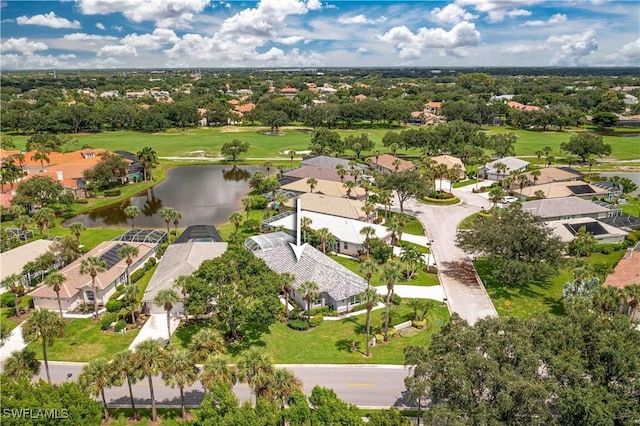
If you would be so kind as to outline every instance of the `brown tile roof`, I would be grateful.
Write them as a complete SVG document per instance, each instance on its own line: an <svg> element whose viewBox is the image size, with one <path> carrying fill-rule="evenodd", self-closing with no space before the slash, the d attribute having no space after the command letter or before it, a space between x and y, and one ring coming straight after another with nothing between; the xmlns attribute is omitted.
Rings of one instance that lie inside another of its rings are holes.
<svg viewBox="0 0 640 426"><path fill-rule="evenodd" d="M601 196L605 195L609 192L602 188L588 184L582 181L575 181L555 182L544 184L540 184L526 187L517 193L524 197L535 197L535 192L539 190L543 191L546 199L576 196L584 197L589 196ZM589 186L593 192L582 194L575 194L567 187L575 185Z"/></svg>
<svg viewBox="0 0 640 426"><path fill-rule="evenodd" d="M302 194L297 198L301 200L302 206L302 210L326 214L341 217L357 220L362 220L366 219L365 212L361 209L365 206L365 202L353 199L333 197L315 193L306 193ZM290 207L295 207L296 203L295 199L291 199L285 204Z"/></svg>
<svg viewBox="0 0 640 426"><path fill-rule="evenodd" d="M302 178L308 178L313 177L319 179L337 182L341 182L340 177L335 169L311 166L305 166L285 173L286 176ZM347 174L344 178L344 181L346 181L353 178Z"/></svg>
<svg viewBox="0 0 640 426"><path fill-rule="evenodd" d="M509 101L508 103L507 101L507 106L511 108L519 109L527 111L537 111L542 109L541 107L532 105L525 105L521 103L514 101Z"/></svg>
<svg viewBox="0 0 640 426"><path fill-rule="evenodd" d="M442 102L437 102L431 101L426 104L426 107L433 108L435 108L440 109L442 106Z"/></svg>
<svg viewBox="0 0 640 426"><path fill-rule="evenodd" d="M333 197L346 197L347 189L343 183L318 179L317 178L317 183L313 193L318 193ZM310 187L306 182L307 179L301 179L283 186L282 187L283 190L287 190L306 193L310 192ZM351 189L351 198L359 198L365 195L365 190L361 187L357 186Z"/></svg>
<svg viewBox="0 0 640 426"><path fill-rule="evenodd" d="M624 288L629 285L636 284L640 284L640 251L636 251L627 252L627 253L619 262L616 266L613 273L608 276L607 277L603 285L606 286L611 286L619 288Z"/></svg>
<svg viewBox="0 0 640 426"><path fill-rule="evenodd" d="M246 103L248 104L236 105L234 108L234 110L242 113L246 113L251 111L255 109L256 105L252 103Z"/></svg>
<svg viewBox="0 0 640 426"><path fill-rule="evenodd" d="M538 169L541 173L537 180L536 184L542 184L549 183L553 181L558 182L565 181L576 180L580 177L577 173L573 173L559 168L553 167L549 167L547 168L542 168ZM529 181L533 183L534 181L533 177L530 172L524 173L527 177Z"/></svg>
<svg viewBox="0 0 640 426"><path fill-rule="evenodd" d="M403 171L416 169L416 166L411 162L401 159L389 154L382 154L376 160L376 156L370 157L372 163L391 171L395 171L395 167L392 163L396 160L400 160L400 164L397 171Z"/></svg>

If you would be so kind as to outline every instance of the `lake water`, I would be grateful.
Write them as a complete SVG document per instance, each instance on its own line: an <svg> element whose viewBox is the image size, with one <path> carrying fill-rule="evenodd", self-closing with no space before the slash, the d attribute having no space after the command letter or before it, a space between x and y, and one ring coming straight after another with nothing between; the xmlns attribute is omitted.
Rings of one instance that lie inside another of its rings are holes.
<svg viewBox="0 0 640 426"><path fill-rule="evenodd" d="M183 216L179 223L180 228L197 224L218 225L227 222L231 213L242 208L240 200L250 192L248 180L254 171L261 170L266 173L261 167L238 167L215 165L174 167L168 170L163 181L154 187L124 201L117 205L101 208L68 220L68 223L79 221L90 227L123 227L132 222L124 215L124 208L131 205L139 207L142 212L135 220L135 228L166 228L166 222L157 212L164 207L172 207L181 212Z"/></svg>

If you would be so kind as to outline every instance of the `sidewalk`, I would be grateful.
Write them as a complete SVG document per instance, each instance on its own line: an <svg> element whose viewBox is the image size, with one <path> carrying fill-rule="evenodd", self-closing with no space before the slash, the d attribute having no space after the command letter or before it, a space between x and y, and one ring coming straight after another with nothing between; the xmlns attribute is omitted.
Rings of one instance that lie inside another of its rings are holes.
<svg viewBox="0 0 640 426"><path fill-rule="evenodd" d="M21 350L27 346L22 337L22 323L13 330L9 338L5 341L4 345L0 350L0 363L4 363L5 360L9 358L12 352Z"/></svg>
<svg viewBox="0 0 640 426"><path fill-rule="evenodd" d="M166 314L152 314L148 319L134 340L129 347L130 350L135 350L135 347L143 341L149 339L158 339L164 342L168 342L169 338L167 331ZM174 333L180 323L180 319L176 318L173 314L170 321L171 333L172 335Z"/></svg>

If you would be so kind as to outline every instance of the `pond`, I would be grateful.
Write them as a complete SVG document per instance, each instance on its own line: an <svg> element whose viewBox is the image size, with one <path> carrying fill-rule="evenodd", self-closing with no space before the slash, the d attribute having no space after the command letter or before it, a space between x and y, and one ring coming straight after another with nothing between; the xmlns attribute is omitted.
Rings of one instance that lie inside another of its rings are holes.
<svg viewBox="0 0 640 426"><path fill-rule="evenodd" d="M166 228L165 221L157 212L164 207L172 207L182 213L183 217L179 224L180 228L197 224L220 225L228 221L229 214L242 208L240 201L250 191L248 181L252 173L257 170L266 171L260 167L238 167L215 165L200 165L175 167L168 170L163 181L154 187L144 191L118 204L97 209L70 219L68 223L79 221L88 227L124 227L132 222L124 215L124 209L129 205L139 207L142 213L135 219L135 228Z"/></svg>

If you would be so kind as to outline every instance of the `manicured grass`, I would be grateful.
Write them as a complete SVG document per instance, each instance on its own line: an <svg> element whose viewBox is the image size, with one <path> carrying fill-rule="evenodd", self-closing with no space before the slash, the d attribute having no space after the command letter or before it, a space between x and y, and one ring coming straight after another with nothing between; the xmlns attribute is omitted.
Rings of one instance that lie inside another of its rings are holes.
<svg viewBox="0 0 640 426"><path fill-rule="evenodd" d="M424 204L431 205L454 205L460 203L460 199L459 198L454 196L453 198L445 199L438 199L426 197L416 199L420 202Z"/></svg>
<svg viewBox="0 0 640 426"><path fill-rule="evenodd" d="M403 229L403 233L415 235L423 236L425 235L423 226L416 218L408 214L404 214L407 220ZM379 209L378 212L379 217L383 217L381 218L387 217L386 221L387 220L391 220L402 214L397 212L387 212L387 216L385 216L385 212L384 209Z"/></svg>
<svg viewBox="0 0 640 426"><path fill-rule="evenodd" d="M0 308L0 320L2 323L7 325L9 330L11 331L20 324L16 319L14 315L15 309L11 307L7 307L5 308Z"/></svg>
<svg viewBox="0 0 640 426"><path fill-rule="evenodd" d="M475 184L478 181L475 179L468 179L463 181L457 182L453 184L453 188L458 188L467 186Z"/></svg>
<svg viewBox="0 0 640 426"><path fill-rule="evenodd" d="M157 411L159 419L158 423L151 423L151 408L137 408L137 412L141 416L141 420L137 421L131 421L132 411L130 408L109 408L109 412L112 417L111 421L109 423L110 426L146 426L150 425L177 426L184 424L179 419L181 412L180 408L168 408L158 407Z"/></svg>
<svg viewBox="0 0 640 426"><path fill-rule="evenodd" d="M365 346L364 326L366 314L336 321L325 320L320 326L308 331L295 331L281 323L272 324L267 331L258 337L252 331L248 332L243 343L230 348L229 352L231 362L237 361L240 352L250 346L263 346L275 363L346 364L403 364L404 360L403 348L409 345L429 345L433 334L439 330L449 317L446 307L436 306L431 309L427 315L428 321L427 329L420 330L410 337L399 336L391 339L389 343L379 345L371 349L372 357L368 359L364 358L361 352L349 352L350 343L355 341L361 351ZM178 330L174 337L174 346L185 347L193 334L198 330L209 325L205 323L191 323ZM404 301L400 306L394 308L396 315L393 323L399 323L410 318L411 310ZM384 309L372 311L372 331L382 326L384 317Z"/></svg>
<svg viewBox="0 0 640 426"><path fill-rule="evenodd" d="M565 312L561 302L562 292L565 282L573 280L570 268L563 268L558 275L544 282L532 284L522 287L509 286L501 283L489 276L490 268L485 260L480 259L475 262L476 268L499 315L508 315L516 317L529 317L535 313L550 313L561 315ZM589 264L604 263L615 266L625 253L621 250L607 255L600 253L594 253L586 259Z"/></svg>
<svg viewBox="0 0 640 426"><path fill-rule="evenodd" d="M429 273L423 271L419 271L414 275L412 279L408 281L402 279L396 284L401 285L431 286L440 284L437 274ZM359 262L354 259L347 258L340 256L330 255L331 258L359 276L362 276L359 270ZM370 284L372 286L377 286L386 285L386 283L382 282L380 278L383 269L383 265L380 265L377 273L373 274Z"/></svg>
<svg viewBox="0 0 640 426"><path fill-rule="evenodd" d="M640 196L634 196L636 197L628 196L627 199L628 204L624 205L619 205L619 206L624 214L627 214L640 217Z"/></svg>
<svg viewBox="0 0 640 426"><path fill-rule="evenodd" d="M65 337L56 339L53 345L47 347L48 360L76 362L87 362L99 357L110 359L115 353L128 348L138 333L139 329L133 329L124 334L111 332L105 333L100 328L100 322L92 319L75 319L66 321L65 330ZM28 345L29 349L35 351L38 359L42 359L41 341L37 341Z"/></svg>

